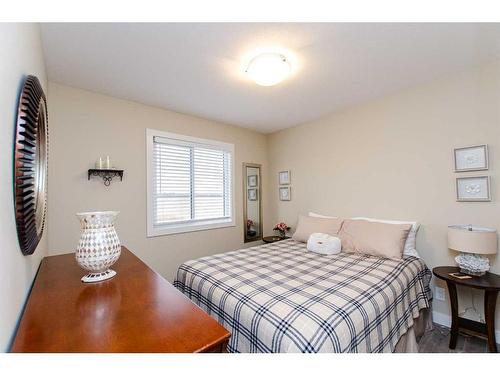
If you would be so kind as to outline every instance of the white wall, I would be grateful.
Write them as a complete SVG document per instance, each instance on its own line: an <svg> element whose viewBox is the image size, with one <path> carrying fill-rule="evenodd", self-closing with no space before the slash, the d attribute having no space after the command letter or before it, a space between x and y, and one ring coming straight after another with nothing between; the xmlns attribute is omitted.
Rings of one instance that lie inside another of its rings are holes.
<svg viewBox="0 0 500 375"><path fill-rule="evenodd" d="M339 112L327 118L272 134L269 139L269 149L272 222L279 220L295 225L298 214L311 210L319 213L346 217L359 216L418 221L422 224L417 240L417 248L429 268L441 265L452 265L457 254L447 249L447 225L471 223L500 229L500 63L493 63ZM463 203L455 202L455 177L486 174L492 177L493 202ZM452 148L487 143L490 150L490 170L466 174L453 172ZM278 201L277 177L279 170L291 169L292 179L292 201L284 202ZM460 290L461 299L459 310L472 306L470 290ZM449 316L449 302L434 301L434 311ZM500 256L493 256L491 260L493 272L500 273ZM475 293L475 304L482 313L482 295ZM500 323L500 308L497 317L497 330Z"/></svg>
<svg viewBox="0 0 500 375"><path fill-rule="evenodd" d="M51 170L49 178L49 246L51 254L74 252L81 229L74 213L82 211L101 210L120 210L117 222L117 232L122 243L163 276L172 282L179 265L187 260L243 247L243 225L242 162L262 164L262 183L265 188L267 181L267 144L265 135L240 128L207 120L65 86L50 82L49 86L51 155ZM198 137L212 139L235 144L235 197L236 227L146 238L146 149L145 128L150 128ZM125 170L123 182L115 181L108 187L104 186L102 180L97 179L87 180L87 169L93 167L96 158L109 155L116 166ZM268 208L267 198L264 192L263 206ZM267 222L267 212L264 211L264 225L271 226Z"/></svg>
<svg viewBox="0 0 500 375"><path fill-rule="evenodd" d="M0 24L0 49L4 52L0 61L0 166L0 233L2 257L0 263L0 350L8 350L9 345L21 311L42 257L47 255L47 240L46 231L34 254L30 256L23 256L19 247L16 228L13 199L13 150L18 98L24 77L29 74L37 75L46 93L47 84L40 37L39 25L33 24Z"/></svg>

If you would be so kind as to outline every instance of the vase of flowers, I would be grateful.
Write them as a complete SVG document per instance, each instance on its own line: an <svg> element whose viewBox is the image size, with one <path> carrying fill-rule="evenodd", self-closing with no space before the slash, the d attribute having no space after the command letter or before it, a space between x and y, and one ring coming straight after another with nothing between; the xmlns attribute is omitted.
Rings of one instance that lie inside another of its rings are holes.
<svg viewBox="0 0 500 375"><path fill-rule="evenodd" d="M286 232L290 230L291 229L286 223L282 222L279 223L278 223L274 226L273 230L278 232L279 237L284 238L285 238L286 234Z"/></svg>
<svg viewBox="0 0 500 375"><path fill-rule="evenodd" d="M257 233L254 227L255 224L253 220L249 219L247 219L246 228L247 226L247 237L255 237Z"/></svg>
<svg viewBox="0 0 500 375"><path fill-rule="evenodd" d="M254 224L253 220L249 219L247 219L247 230L251 229L252 228Z"/></svg>

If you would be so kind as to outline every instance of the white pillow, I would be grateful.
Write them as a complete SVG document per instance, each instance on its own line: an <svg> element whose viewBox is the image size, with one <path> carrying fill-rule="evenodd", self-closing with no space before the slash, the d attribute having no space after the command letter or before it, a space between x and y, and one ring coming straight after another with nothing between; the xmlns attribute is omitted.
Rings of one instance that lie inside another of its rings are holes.
<svg viewBox="0 0 500 375"><path fill-rule="evenodd" d="M411 224L412 226L409 233L404 245L403 256L413 256L419 258L420 257L416 249L416 236L420 226L418 222L405 221L387 220L376 219L372 218L360 217L355 217L351 220L363 220L391 224Z"/></svg>
<svg viewBox="0 0 500 375"><path fill-rule="evenodd" d="M335 219L339 217L335 216L328 216L317 214L313 212L309 212L308 215L310 217L324 218L329 219Z"/></svg>
<svg viewBox="0 0 500 375"><path fill-rule="evenodd" d="M307 250L313 252L324 255L333 255L341 253L341 240L339 237L333 236L323 233L314 233L309 236L307 243Z"/></svg>

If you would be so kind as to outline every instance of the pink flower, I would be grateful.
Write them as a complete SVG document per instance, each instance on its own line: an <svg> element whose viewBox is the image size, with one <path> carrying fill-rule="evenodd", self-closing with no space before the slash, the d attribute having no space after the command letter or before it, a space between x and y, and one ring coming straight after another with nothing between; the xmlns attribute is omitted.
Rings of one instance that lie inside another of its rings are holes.
<svg viewBox="0 0 500 375"><path fill-rule="evenodd" d="M276 230L281 232L285 232L291 229L286 223L282 222L279 223L278 223L274 226L273 230Z"/></svg>

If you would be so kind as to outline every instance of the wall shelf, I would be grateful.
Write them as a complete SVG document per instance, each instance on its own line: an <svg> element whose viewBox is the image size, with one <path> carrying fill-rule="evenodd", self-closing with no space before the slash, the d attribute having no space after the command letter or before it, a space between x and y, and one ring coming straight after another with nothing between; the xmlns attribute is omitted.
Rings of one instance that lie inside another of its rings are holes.
<svg viewBox="0 0 500 375"><path fill-rule="evenodd" d="M88 172L88 179L89 181L92 176L95 177L101 177L103 180L105 186L109 186L111 182L114 177L120 177L120 181L124 180L123 179L124 170L114 169L89 169Z"/></svg>

